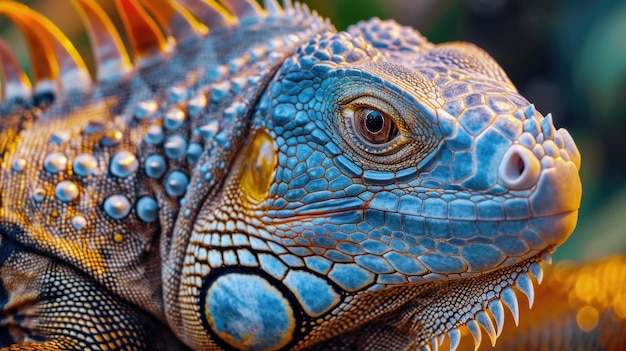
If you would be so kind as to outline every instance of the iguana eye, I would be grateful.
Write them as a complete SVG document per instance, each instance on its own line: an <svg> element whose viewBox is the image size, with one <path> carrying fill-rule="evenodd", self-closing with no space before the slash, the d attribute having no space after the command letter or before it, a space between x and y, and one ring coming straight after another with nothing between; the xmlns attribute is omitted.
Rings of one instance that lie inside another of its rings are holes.
<svg viewBox="0 0 626 351"><path fill-rule="evenodd" d="M369 159L373 157L384 157L378 161L385 164L390 160L389 156L399 150L400 146L406 143L407 139L404 135L405 128L402 124L402 120L396 108L385 101L373 96L361 96L351 101L340 104L345 128L343 130L346 141L351 145L354 150L362 156Z"/></svg>
<svg viewBox="0 0 626 351"><path fill-rule="evenodd" d="M374 146L379 146L387 143L393 140L398 134L398 128L391 117L377 110L367 107L356 108L354 112L354 124L358 138L367 144L371 144Z"/></svg>
<svg viewBox="0 0 626 351"><path fill-rule="evenodd" d="M354 124L358 137L363 141L378 146L389 142L395 138L398 134L398 128L392 118L377 110L366 107L355 109L354 116Z"/></svg>

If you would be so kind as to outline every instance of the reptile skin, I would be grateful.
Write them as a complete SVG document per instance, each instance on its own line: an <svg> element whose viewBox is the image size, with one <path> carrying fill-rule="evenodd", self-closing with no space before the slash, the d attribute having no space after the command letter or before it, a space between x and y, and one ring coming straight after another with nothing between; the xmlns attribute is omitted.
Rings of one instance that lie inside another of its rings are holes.
<svg viewBox="0 0 626 351"><path fill-rule="evenodd" d="M566 261L559 262L553 267L547 267L542 284L536 288L536 299L531 310L525 303L520 304L520 318L518 327L507 315L502 334L494 348L484 342L478 350L505 350L509 351L516 350L569 350L573 351L612 350L626 350L626 274L626 259L623 255L604 258L583 264ZM474 350L475 346L470 337L461 340L458 350Z"/></svg>
<svg viewBox="0 0 626 351"><path fill-rule="evenodd" d="M4 92L0 110L0 344L11 350L123 349L266 350L395 350L436 349L444 338L455 349L463 331L480 343L482 326L493 343L503 327L505 305L517 321L519 312L514 287L533 300L532 277L542 280L540 263L574 231L581 197L580 155L567 130L554 128L551 115L544 116L519 93L496 62L484 51L468 43L431 44L415 30L375 18L338 33L331 24L300 4L240 0L116 1L133 55L132 63L109 17L91 0L73 0L83 19L92 44L97 74L93 81L79 54L59 30L41 15L14 1L0 1L0 12L21 30L29 46L33 70L33 88L4 43L0 47Z"/></svg>

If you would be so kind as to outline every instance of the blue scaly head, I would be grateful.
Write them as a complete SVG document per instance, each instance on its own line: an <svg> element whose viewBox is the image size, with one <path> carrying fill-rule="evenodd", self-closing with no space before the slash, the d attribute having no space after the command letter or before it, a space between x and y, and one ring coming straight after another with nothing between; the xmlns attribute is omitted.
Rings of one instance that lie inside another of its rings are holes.
<svg viewBox="0 0 626 351"><path fill-rule="evenodd" d="M567 131L554 129L550 115L543 117L518 92L494 60L481 50L467 43L431 44L414 30L376 19L353 26L347 32L317 35L286 60L258 102L250 130L251 139L223 187L223 197L194 225L193 242L231 240L240 249L225 253L206 253L211 268L202 282L203 326L218 344L245 349L270 349L316 343L320 349L349 345L362 349L371 340L406 340L414 346L435 343L447 333L454 346L464 325L479 339L478 322L494 340L503 325L503 302L517 319L517 301L511 287L516 284L532 301L532 286L526 273L541 278L539 263L574 231L581 194L578 172L581 157ZM488 306L495 319L496 329L485 313ZM219 213L220 208L233 208L236 214ZM219 232L231 233L227 240Z"/></svg>

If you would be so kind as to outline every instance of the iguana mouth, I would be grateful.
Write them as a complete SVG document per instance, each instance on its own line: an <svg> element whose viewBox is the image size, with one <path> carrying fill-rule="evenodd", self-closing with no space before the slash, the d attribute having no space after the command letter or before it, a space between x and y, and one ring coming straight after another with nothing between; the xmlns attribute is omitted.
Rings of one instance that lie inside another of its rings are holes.
<svg viewBox="0 0 626 351"><path fill-rule="evenodd" d="M504 305L509 310L517 326L519 322L519 309L518 298L515 291L520 292L527 297L530 309L534 302L534 288L531 277L535 280L537 284L541 284L543 277L543 270L539 262L551 263L551 248L516 265L505 267L473 277L452 279L431 285L434 290L456 292L452 298L456 298L455 307L460 307L456 313L448 306L449 313L455 313L454 317L449 317L443 330L435 322L443 320L439 318L431 320L426 319L425 327L433 331L432 337L420 339L419 344L425 346L425 349L436 350L443 344L447 336L450 350L456 350L460 343L462 335L471 334L477 350L482 340L481 326L487 334L493 347L503 329L505 321ZM444 317L447 312L439 313Z"/></svg>
<svg viewBox="0 0 626 351"><path fill-rule="evenodd" d="M505 318L504 306L508 308L517 326L519 319L519 305L516 290L526 296L531 307L534 301L534 289L531 277L539 284L544 277L540 262L550 263L553 246L522 262L477 275L390 287L379 291L371 291L354 298L345 309L356 314L359 327L335 336L314 346L315 350L330 349L346 342L359 349L375 342L401 340L407 345L411 345L406 349L439 350L440 345L454 351L459 347L462 336L471 335L477 349L482 341L481 328L485 330L493 346L503 329ZM320 334L331 333L330 328L313 331ZM340 324L334 328L340 328Z"/></svg>
<svg viewBox="0 0 626 351"><path fill-rule="evenodd" d="M274 224L284 224L292 222L297 222L308 219L315 218L325 218L352 213L352 212L363 211L368 208L360 206L358 207L354 206L346 209L329 210L325 209L321 209L314 211L307 212L306 214L290 214L289 216L281 217L272 217L271 220ZM577 213L578 209L568 210L570 209L555 213L543 215L533 216L523 219L514 219L517 221L523 220L544 219L555 218L561 216L566 216L572 214ZM481 219L480 222L502 222L502 219L495 219L491 220L487 219ZM466 220L469 222L476 221L475 219L471 220ZM463 221L458 219L454 219L458 221Z"/></svg>

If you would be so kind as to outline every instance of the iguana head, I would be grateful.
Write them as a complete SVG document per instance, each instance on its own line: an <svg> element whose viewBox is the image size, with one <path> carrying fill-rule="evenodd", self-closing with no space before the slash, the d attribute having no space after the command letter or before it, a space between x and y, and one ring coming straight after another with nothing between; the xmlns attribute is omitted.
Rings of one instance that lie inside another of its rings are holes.
<svg viewBox="0 0 626 351"><path fill-rule="evenodd" d="M454 345L458 340L458 328L466 324L476 336L476 319L491 335L497 333L485 311L489 305L499 331L502 326L502 301L516 313L516 302L511 286L517 284L524 293L533 294L527 274L542 275L537 263L564 241L574 229L581 193L579 176L580 154L567 131L553 128L551 115L543 116L519 94L500 67L483 51L467 43L431 44L415 31L392 22L375 19L352 27L347 32L322 34L311 39L286 60L256 106L249 141L225 186L221 206L234 211L226 225L204 222L195 226L233 233L227 239L250 248L215 253L222 265L203 278L201 299L204 324L212 337L225 344L243 349L277 349L286 345L303 345L331 339L325 346L353 343L362 348L371 337L393 340L401 334L413 348L449 334Z"/></svg>

